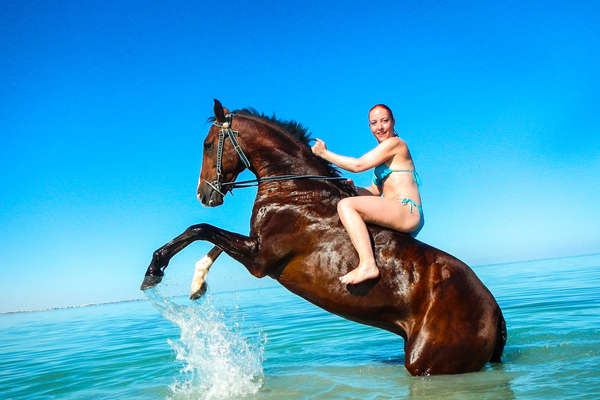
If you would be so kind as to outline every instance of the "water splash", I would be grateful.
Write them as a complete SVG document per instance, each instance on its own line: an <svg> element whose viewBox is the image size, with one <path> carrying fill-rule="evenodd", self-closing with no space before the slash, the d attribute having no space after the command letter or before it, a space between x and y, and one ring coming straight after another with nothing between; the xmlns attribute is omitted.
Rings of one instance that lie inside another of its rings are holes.
<svg viewBox="0 0 600 400"><path fill-rule="evenodd" d="M262 366L265 338L260 332L256 343L250 343L241 335L239 322L232 327L227 326L225 316L212 304L211 297L208 293L201 303L193 303L182 305L161 296L155 287L144 292L154 307L165 317L181 328L181 335L179 339L167 339L169 344L175 352L177 358L182 364L179 375L170 387L173 399L206 399L239 398L256 393L263 384L263 370Z"/></svg>

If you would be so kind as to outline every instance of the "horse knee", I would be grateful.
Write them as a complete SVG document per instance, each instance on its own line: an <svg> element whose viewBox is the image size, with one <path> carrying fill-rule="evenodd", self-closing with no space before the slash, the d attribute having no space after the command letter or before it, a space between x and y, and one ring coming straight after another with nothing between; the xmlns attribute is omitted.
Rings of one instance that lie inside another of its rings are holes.
<svg viewBox="0 0 600 400"><path fill-rule="evenodd" d="M409 373L413 376L427 376L432 374L428 373L427 373L425 369L419 364L415 363L411 363L407 361L405 363L405 367Z"/></svg>
<svg viewBox="0 0 600 400"><path fill-rule="evenodd" d="M405 351L405 367L410 374L414 376L430 375L431 373L428 368L428 364L423 356L424 355L420 352L415 351L413 342L413 345L406 346ZM420 344L424 346L424 343Z"/></svg>
<svg viewBox="0 0 600 400"><path fill-rule="evenodd" d="M187 230L189 232L199 232L205 229L207 224L205 223L199 223L201 224L196 224L188 227Z"/></svg>
<svg viewBox="0 0 600 400"><path fill-rule="evenodd" d="M201 223L199 224L193 225L189 227L186 229L186 233L198 238L199 237L203 237L209 229L210 225L205 223Z"/></svg>
<svg viewBox="0 0 600 400"><path fill-rule="evenodd" d="M430 349L418 355L411 352L405 355L405 367L410 374L414 376L427 376L439 374L450 374L463 372L464 371L454 370L447 364L452 364L452 360L448 358L447 363L440 363L439 354L438 354L441 350L433 351L433 349Z"/></svg>

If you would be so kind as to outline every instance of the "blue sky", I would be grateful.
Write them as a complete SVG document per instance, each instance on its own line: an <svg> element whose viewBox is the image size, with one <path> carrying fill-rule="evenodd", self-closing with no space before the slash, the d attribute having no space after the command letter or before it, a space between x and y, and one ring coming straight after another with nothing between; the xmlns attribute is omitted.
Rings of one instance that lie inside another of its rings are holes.
<svg viewBox="0 0 600 400"><path fill-rule="evenodd" d="M3 255L3 276L0 282L0 311L90 303L140 297L138 288L153 251L192 224L204 222L247 234L254 189L239 190L219 208L203 208L194 196L201 160L201 148L214 96L231 108L254 107L260 111L299 121L337 153L358 156L375 145L367 126L367 111L374 103L386 103L394 110L399 134L408 144L423 182L422 193L426 224L418 238L474 265L537 258L600 252L600 120L598 116L600 13L596 2L377 2L254 2L152 4L148 2L59 2L21 1L2 4L0 121L2 130L0 193L0 249ZM214 291L274 285L270 279L256 280L230 258L221 256L208 277ZM186 293L194 264L211 246L197 242L172 260L163 286L166 293ZM370 173L351 175L358 184L368 185Z"/></svg>

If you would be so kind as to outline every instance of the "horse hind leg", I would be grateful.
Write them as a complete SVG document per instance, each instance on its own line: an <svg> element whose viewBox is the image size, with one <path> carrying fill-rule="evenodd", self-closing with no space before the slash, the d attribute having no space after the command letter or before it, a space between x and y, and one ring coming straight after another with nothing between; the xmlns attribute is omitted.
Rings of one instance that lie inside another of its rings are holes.
<svg viewBox="0 0 600 400"><path fill-rule="evenodd" d="M491 350L491 345L485 341L474 337L470 340L463 338L459 341L451 342L443 337L444 334L433 335L421 332L416 338L410 339L406 342L405 351L405 366L411 375L422 376L445 374L457 374L477 371L481 369L490 358ZM452 336L447 331L446 336Z"/></svg>
<svg viewBox="0 0 600 400"><path fill-rule="evenodd" d="M490 362L501 363L501 358L503 351L505 345L507 340L507 335L506 324L501 311L498 306L497 326L496 333L496 344Z"/></svg>

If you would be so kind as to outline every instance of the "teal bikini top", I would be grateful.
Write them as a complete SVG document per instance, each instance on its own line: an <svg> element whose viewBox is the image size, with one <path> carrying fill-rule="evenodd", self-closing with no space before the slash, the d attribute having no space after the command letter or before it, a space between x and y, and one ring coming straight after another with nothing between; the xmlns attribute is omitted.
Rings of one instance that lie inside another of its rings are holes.
<svg viewBox="0 0 600 400"><path fill-rule="evenodd" d="M373 178L373 183L380 187L387 176L394 172L401 172L412 173L414 181L419 187L421 183L419 176L415 170L405 170L391 169L387 164L383 163L379 165L374 169Z"/></svg>

